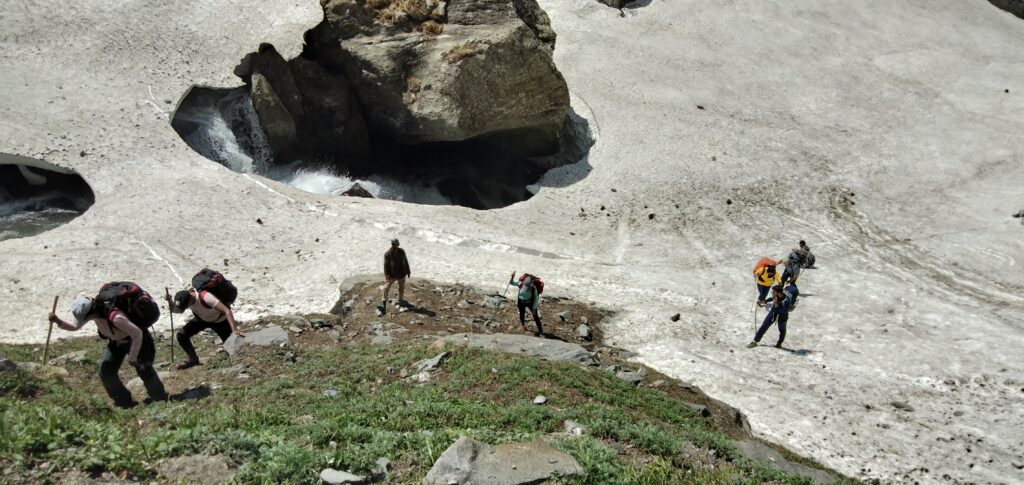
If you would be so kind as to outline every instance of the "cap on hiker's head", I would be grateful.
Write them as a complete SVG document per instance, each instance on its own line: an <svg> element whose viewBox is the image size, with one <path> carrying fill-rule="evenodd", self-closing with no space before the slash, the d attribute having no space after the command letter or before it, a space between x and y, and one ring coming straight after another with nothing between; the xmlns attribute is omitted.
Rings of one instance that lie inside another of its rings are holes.
<svg viewBox="0 0 1024 485"><path fill-rule="evenodd" d="M72 303L71 312L75 320L76 325L80 325L84 323L93 306L93 299L86 297L79 297Z"/></svg>
<svg viewBox="0 0 1024 485"><path fill-rule="evenodd" d="M175 293L174 300L173 313L182 313L191 305L192 301L192 297L191 293L187 290L182 290Z"/></svg>
<svg viewBox="0 0 1024 485"><path fill-rule="evenodd" d="M393 246L397 246L400 244L398 239L396 238L395 238L391 240L391 245Z"/></svg>
<svg viewBox="0 0 1024 485"><path fill-rule="evenodd" d="M775 284L772 289L777 292L784 292L784 287L780 284Z"/></svg>

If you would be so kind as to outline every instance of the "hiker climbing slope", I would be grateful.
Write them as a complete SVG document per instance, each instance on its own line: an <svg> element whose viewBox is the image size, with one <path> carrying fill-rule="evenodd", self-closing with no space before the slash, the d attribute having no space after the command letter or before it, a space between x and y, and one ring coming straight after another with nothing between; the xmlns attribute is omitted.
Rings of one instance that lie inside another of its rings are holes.
<svg viewBox="0 0 1024 485"><path fill-rule="evenodd" d="M129 365L135 368L149 395L148 401L159 401L168 399L164 386L153 366L156 351L149 327L159 319L159 307L149 294L132 282L115 282L104 284L96 298L80 297L73 302L71 309L74 321L69 323L51 312L48 320L67 331L77 331L90 321L95 322L100 337L107 340L107 347L100 361L99 372L100 379L107 393L117 407L128 408L137 405L130 391L125 387L118 374L120 368L127 357Z"/></svg>
<svg viewBox="0 0 1024 485"><path fill-rule="evenodd" d="M775 346L780 349L786 337L786 326L788 321L791 301L780 284L773 287L773 301L769 312L756 332L753 340L747 347L752 348L757 347L763 336L773 323L778 323L779 337Z"/></svg>
<svg viewBox="0 0 1024 485"><path fill-rule="evenodd" d="M762 258L756 265L753 272L754 276L755 284L758 294L757 304L762 306L765 302L768 294L772 287L779 282L779 276L776 269L777 261L767 258Z"/></svg>
<svg viewBox="0 0 1024 485"><path fill-rule="evenodd" d="M245 337L244 333L238 330L231 306L237 297L237 288L219 272L204 267L192 280L193 288L177 292L172 301L168 302L172 307L174 313L183 313L187 308L192 311L193 316L175 336L187 356L186 360L177 365L177 369L186 369L200 364L200 360L190 339L203 330L211 329L219 336L222 343L228 339L232 333Z"/></svg>
<svg viewBox="0 0 1024 485"><path fill-rule="evenodd" d="M520 277L518 281L515 280L515 272L513 272L509 282L509 286L517 286L519 289L517 303L520 324L525 326L525 310L529 308L537 327L536 336L544 336L539 309L540 296L543 291L544 285L543 281L538 277L525 273Z"/></svg>
<svg viewBox="0 0 1024 485"><path fill-rule="evenodd" d="M411 276L411 272L408 260L403 249L399 247L400 243L398 239L392 239L391 244L391 248L384 254L384 273L386 280L386 284L383 291L383 300L382 305L378 308L382 314L386 312L389 292L393 283L398 282L398 305L405 305L404 293L406 278Z"/></svg>

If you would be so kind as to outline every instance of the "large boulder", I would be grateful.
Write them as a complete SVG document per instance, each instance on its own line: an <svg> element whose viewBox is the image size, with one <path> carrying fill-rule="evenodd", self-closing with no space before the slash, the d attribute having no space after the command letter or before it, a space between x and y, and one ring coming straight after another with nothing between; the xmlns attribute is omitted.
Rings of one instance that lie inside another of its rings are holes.
<svg viewBox="0 0 1024 485"><path fill-rule="evenodd" d="M223 347L228 354L234 356L243 346L253 346L272 347L291 346L291 341L286 331L280 327L275 325L271 325L264 329L250 332L246 332L246 336L242 337L237 334L233 334L224 342Z"/></svg>
<svg viewBox="0 0 1024 485"><path fill-rule="evenodd" d="M540 440L527 443L518 443L493 446L462 436L441 455L423 480L423 485L446 485L454 483L462 485L486 484L491 485L514 485L538 483L545 481L554 475L563 476L572 476L582 472L582 468L574 458L553 448Z"/></svg>
<svg viewBox="0 0 1024 485"><path fill-rule="evenodd" d="M550 339L546 339L523 335L505 334L455 334L438 339L433 346L439 348L449 343L457 345L525 355L551 361L565 361L576 362L586 365L596 365L595 355L578 344Z"/></svg>
<svg viewBox="0 0 1024 485"><path fill-rule="evenodd" d="M555 37L547 16L534 0L423 0L422 5L412 2L373 2L373 9L363 0L328 0L324 3L325 21L307 34L307 50L330 71L342 71L360 100L371 132L406 145L486 138L491 142L529 156L550 154L559 150L559 136L569 108L568 88L552 59Z"/></svg>

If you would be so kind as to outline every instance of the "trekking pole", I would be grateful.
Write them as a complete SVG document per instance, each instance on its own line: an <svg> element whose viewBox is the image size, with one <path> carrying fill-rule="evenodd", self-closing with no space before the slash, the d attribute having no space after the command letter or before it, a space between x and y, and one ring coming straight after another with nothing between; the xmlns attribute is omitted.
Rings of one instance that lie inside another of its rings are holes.
<svg viewBox="0 0 1024 485"><path fill-rule="evenodd" d="M492 314L491 320L495 320L501 304L504 300L507 293L508 288L510 285L506 282L504 286L504 290L501 295L501 299L496 304L495 310L493 316ZM512 276L510 277L510 281L514 278L515 272L512 272Z"/></svg>
<svg viewBox="0 0 1024 485"><path fill-rule="evenodd" d="M49 348L52 332L53 322L48 320L49 322L49 327L42 360L42 364L46 365L48 361L48 356ZM55 313L58 303L59 295L55 296L51 313Z"/></svg>
<svg viewBox="0 0 1024 485"><path fill-rule="evenodd" d="M169 290L166 286L165 289L165 294L167 298L169 307L170 329L171 333L170 344L170 360L172 366L174 363L174 333L173 310L173 306Z"/></svg>

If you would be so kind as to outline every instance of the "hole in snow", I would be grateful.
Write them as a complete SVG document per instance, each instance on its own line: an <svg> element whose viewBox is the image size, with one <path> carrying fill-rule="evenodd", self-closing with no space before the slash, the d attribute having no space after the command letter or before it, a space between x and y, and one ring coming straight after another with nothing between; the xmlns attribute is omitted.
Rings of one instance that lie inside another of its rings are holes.
<svg viewBox="0 0 1024 485"><path fill-rule="evenodd" d="M10 154L0 153L0 240L34 236L68 222L86 211L96 201L93 192L84 179L75 172L37 159Z"/></svg>

